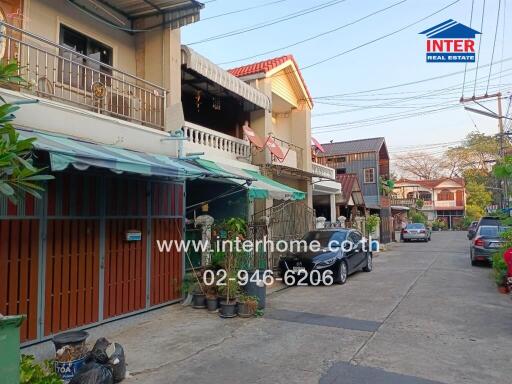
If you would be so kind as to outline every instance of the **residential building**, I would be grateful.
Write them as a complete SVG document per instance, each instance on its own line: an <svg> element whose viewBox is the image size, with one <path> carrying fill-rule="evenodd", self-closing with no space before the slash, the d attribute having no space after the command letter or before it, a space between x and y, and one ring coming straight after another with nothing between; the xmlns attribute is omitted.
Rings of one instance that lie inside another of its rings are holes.
<svg viewBox="0 0 512 384"><path fill-rule="evenodd" d="M465 210L466 198L465 183L463 178L440 178L442 179L421 180L403 179L396 182L391 201L393 205L397 205L410 207L416 207L426 215L428 220L431 221L438 219L443 220L447 224L448 228L455 228L461 221L464 215Z"/></svg>
<svg viewBox="0 0 512 384"><path fill-rule="evenodd" d="M181 300L181 282L185 266L183 253L173 250L169 253L159 252L155 240L179 240L183 238L185 210L185 180L189 178L205 178L216 175L179 158L183 117L181 98L181 53L180 28L198 20L202 4L192 0L139 1L113 0L105 2L50 0L0 0L0 54L4 62L17 62L20 66L20 75L27 83L1 85L0 94L6 102L23 104L16 114L16 129L23 138L35 138L35 165L47 168L56 179L48 183L42 200L27 196L17 205L0 198L0 312L5 315L23 313L28 317L21 329L22 342L27 343L48 339L51 335L73 328L86 327Z"/></svg>
<svg viewBox="0 0 512 384"><path fill-rule="evenodd" d="M310 149L311 145L311 110L313 106L312 99L298 66L292 55L287 55L228 70L230 73L263 93L271 102L272 106L271 110L262 109L251 112L251 127L258 136L264 140L271 136L285 157L278 157L268 150L257 151L253 152L253 163L261 167L262 173L281 183L304 192L307 197L307 205L312 208L312 170ZM265 209L274 203L267 200Z"/></svg>
<svg viewBox="0 0 512 384"><path fill-rule="evenodd" d="M331 168L335 169L336 176L348 174L355 174L361 189L364 201L364 205L370 214L379 214L381 218L380 241L384 243L391 241L392 226L389 199L383 195L381 188L381 181L389 178L390 174L389 163L389 156L385 140L383 137L372 138L339 142L333 142L322 144L325 152L317 154L319 161Z"/></svg>

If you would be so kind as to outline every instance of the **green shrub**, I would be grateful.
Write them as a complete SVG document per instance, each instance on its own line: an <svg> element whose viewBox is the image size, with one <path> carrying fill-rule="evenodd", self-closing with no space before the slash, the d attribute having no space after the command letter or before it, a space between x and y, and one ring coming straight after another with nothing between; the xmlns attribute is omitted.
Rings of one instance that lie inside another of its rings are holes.
<svg viewBox="0 0 512 384"><path fill-rule="evenodd" d="M492 264L494 275L495 281L498 286L502 286L505 285L507 277L507 265L503 258L502 253L501 251L494 253L492 260Z"/></svg>
<svg viewBox="0 0 512 384"><path fill-rule="evenodd" d="M55 372L53 368L53 362L49 361L45 361L42 366L36 363L34 356L30 355L22 355L20 367L20 384L62 384L62 382L58 375Z"/></svg>

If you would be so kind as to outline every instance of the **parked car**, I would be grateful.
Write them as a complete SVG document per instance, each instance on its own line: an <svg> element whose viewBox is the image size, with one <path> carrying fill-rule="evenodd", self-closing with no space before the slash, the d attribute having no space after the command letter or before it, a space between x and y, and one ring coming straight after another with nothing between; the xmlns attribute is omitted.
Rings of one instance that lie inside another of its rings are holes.
<svg viewBox="0 0 512 384"><path fill-rule="evenodd" d="M470 234L468 231L468 239L471 240L474 238L477 231L480 226L500 226L500 220L498 217L492 216L484 216L479 219L474 232Z"/></svg>
<svg viewBox="0 0 512 384"><path fill-rule="evenodd" d="M499 235L509 227L487 225L483 225L478 228L474 237L470 245L470 259L473 266L477 264L478 261L490 262L495 251L502 246L504 242Z"/></svg>
<svg viewBox="0 0 512 384"><path fill-rule="evenodd" d="M414 240L418 240L426 242L431 240L431 230L422 223L411 223L406 225L406 227L402 229L401 234L401 238L404 242L408 242Z"/></svg>
<svg viewBox="0 0 512 384"><path fill-rule="evenodd" d="M477 229L478 221L473 221L468 227L467 239L468 238L470 241L474 236L475 234Z"/></svg>
<svg viewBox="0 0 512 384"><path fill-rule="evenodd" d="M355 229L335 228L309 231L303 238L308 245L315 240L319 242L320 246L318 252L315 252L310 249L304 252L299 252L293 253L281 259L279 263L280 274L284 277L287 272L299 274L305 271L310 277L312 271L317 270L322 274L327 270L331 271L334 282L341 284L345 283L349 275L357 271L362 270L368 272L372 271L373 266L372 259L372 253L367 244L363 245L363 235ZM351 248L343 245L350 243L354 245Z"/></svg>

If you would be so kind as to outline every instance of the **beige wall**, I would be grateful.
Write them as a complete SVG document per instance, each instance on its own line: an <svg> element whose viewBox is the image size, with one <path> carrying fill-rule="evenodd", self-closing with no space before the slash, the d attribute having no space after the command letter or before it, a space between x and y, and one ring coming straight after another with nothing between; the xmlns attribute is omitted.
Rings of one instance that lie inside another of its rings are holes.
<svg viewBox="0 0 512 384"><path fill-rule="evenodd" d="M30 18L25 22L24 29L42 36L51 41L57 43L59 42L59 37L60 23L67 26L91 37L113 48L113 65L121 71L136 74L135 46L135 38L131 35L125 32L106 26L83 13L66 1L62 0L25 0L25 14Z"/></svg>

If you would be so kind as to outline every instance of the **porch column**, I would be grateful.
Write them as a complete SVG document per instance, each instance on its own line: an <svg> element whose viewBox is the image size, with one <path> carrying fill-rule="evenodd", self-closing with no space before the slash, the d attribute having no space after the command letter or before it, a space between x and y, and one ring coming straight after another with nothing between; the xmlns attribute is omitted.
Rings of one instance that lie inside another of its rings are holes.
<svg viewBox="0 0 512 384"><path fill-rule="evenodd" d="M337 222L336 221L336 215L337 217L336 210L336 203L335 194L331 194L329 195L330 205L330 219L331 223Z"/></svg>

